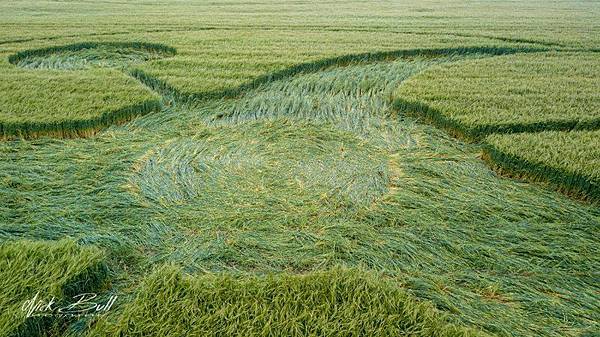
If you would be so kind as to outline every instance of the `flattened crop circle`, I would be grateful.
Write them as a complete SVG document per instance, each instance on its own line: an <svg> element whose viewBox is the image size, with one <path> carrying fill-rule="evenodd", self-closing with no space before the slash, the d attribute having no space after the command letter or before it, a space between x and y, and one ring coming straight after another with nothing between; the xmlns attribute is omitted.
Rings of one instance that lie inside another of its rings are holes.
<svg viewBox="0 0 600 337"><path fill-rule="evenodd" d="M132 183L134 190L146 199L163 206L181 205L202 218L203 222L220 223L231 221L247 223L258 222L279 222L308 223L313 215L345 216L362 207L368 207L379 197L387 192L389 180L386 154L351 134L328 127L285 121L255 122L241 125L207 129L193 137L178 138L151 152L136 165Z"/></svg>

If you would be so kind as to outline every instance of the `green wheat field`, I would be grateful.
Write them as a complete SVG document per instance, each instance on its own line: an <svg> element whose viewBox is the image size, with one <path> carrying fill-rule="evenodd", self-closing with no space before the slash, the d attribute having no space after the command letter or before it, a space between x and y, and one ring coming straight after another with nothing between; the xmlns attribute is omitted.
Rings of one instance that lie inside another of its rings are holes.
<svg viewBox="0 0 600 337"><path fill-rule="evenodd" d="M600 336L600 1L415 0L395 1L155 0L0 1L0 337L45 336L424 336Z"/></svg>

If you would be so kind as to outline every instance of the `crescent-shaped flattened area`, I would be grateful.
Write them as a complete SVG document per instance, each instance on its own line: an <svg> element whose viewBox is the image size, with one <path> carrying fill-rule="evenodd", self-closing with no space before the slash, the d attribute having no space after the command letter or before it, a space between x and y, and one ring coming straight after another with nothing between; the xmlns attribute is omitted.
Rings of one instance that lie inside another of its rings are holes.
<svg viewBox="0 0 600 337"><path fill-rule="evenodd" d="M174 49L160 45L140 43L81 43L63 46L23 51L0 59L0 138L6 139L19 138L34 138L40 136L67 137L91 136L104 127L126 121L138 115L145 114L160 108L160 97L122 71L131 65L175 54Z"/></svg>
<svg viewBox="0 0 600 337"><path fill-rule="evenodd" d="M403 83L397 92L396 106L401 111L426 118L456 135L472 140L485 142L484 157L498 170L511 176L524 177L545 183L561 190L589 200L600 200L600 181L597 168L600 122L600 69L597 52L546 52L508 55L491 58L444 64L429 69Z"/></svg>

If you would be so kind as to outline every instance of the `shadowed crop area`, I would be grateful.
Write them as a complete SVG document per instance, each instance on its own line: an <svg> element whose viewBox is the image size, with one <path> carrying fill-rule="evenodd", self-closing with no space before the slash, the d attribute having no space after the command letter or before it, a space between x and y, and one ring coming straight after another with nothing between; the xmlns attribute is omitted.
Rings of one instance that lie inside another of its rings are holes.
<svg viewBox="0 0 600 337"><path fill-rule="evenodd" d="M52 330L60 332L61 325L68 321L67 315L59 320L51 319L34 310L41 302L45 305L55 297L57 304L68 297L88 291L94 291L101 287L107 276L107 268L104 262L105 255L101 250L91 247L81 247L69 240L53 241L33 241L24 240L0 244L0 286L2 290L0 297L0 304L3 310L0 316L0 327L3 336L27 336L42 335ZM23 311L30 315L27 319Z"/></svg>
<svg viewBox="0 0 600 337"><path fill-rule="evenodd" d="M578 1L531 2L326 2L216 1L123 2L110 0L98 3L75 1L45 3L20 1L0 5L0 128L0 305L0 336L390 336L594 336L600 332L600 210L598 206L598 26L598 4ZM68 306L81 293L97 293L96 305L73 315L28 315L24 308L39 292L38 299L56 298L57 307Z"/></svg>

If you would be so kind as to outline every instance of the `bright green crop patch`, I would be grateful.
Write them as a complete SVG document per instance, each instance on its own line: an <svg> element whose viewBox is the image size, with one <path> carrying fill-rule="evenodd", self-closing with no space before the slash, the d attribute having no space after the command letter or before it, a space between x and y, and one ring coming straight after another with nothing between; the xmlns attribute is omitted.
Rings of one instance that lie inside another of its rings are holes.
<svg viewBox="0 0 600 337"><path fill-rule="evenodd" d="M208 335L241 336L403 336L487 336L483 332L449 323L444 315L433 308L430 304L416 301L401 288L392 283L360 270L342 269L298 275L281 274L264 277L237 277L226 275L210 275L195 277L182 275L179 269L171 267L163 267L145 280L138 290L137 297L117 316L110 316L97 325L91 336L201 336Z"/></svg>
<svg viewBox="0 0 600 337"><path fill-rule="evenodd" d="M517 134L511 135L493 135L486 138L486 142L490 145L486 150L488 158L496 165L508 172L547 182L559 188L594 199L600 200L600 131L549 132Z"/></svg>
<svg viewBox="0 0 600 337"><path fill-rule="evenodd" d="M444 65L430 69L404 83L397 92L398 99L397 104L400 109L426 116L441 126L469 138L477 139L491 133L531 132L549 130L591 129L600 128L600 64L596 53L534 53L530 54L511 55L481 60L473 60Z"/></svg>
<svg viewBox="0 0 600 337"><path fill-rule="evenodd" d="M107 271L104 261L104 253L97 248L82 248L70 240L54 241L27 241L23 240L0 244L0 306L2 310L0 314L0 336L37 336L49 331L50 327L64 320L51 316L40 316L41 312L31 312L35 315L26 316L30 307L24 305L25 301L33 299L38 293L37 300L48 302L52 297L56 298L57 307L61 300L95 289L102 285L107 275Z"/></svg>
<svg viewBox="0 0 600 337"><path fill-rule="evenodd" d="M68 137L91 135L101 128L159 108L159 97L144 87L140 83L116 70L106 69L95 69L72 71L57 70L25 69L4 62L0 64L2 79L0 86L0 138L25 137L35 137L41 135Z"/></svg>

